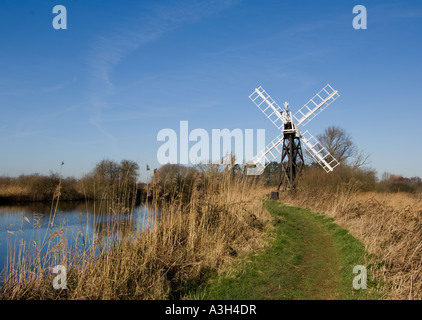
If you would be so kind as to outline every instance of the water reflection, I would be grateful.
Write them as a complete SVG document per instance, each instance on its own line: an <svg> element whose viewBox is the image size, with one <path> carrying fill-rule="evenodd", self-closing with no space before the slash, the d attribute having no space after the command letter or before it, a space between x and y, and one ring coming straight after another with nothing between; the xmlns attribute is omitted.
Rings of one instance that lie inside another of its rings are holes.
<svg viewBox="0 0 422 320"><path fill-rule="evenodd" d="M109 241L121 237L140 232L145 228L151 227L157 212L146 205L137 206L132 211L125 208L110 210L106 205L93 202L60 202L56 213L49 203L29 203L0 206L0 272L5 267L8 252L24 247L29 248L31 243L42 244L49 242L47 246L51 248L64 238L70 243L82 250L91 244L94 238L103 241Z"/></svg>

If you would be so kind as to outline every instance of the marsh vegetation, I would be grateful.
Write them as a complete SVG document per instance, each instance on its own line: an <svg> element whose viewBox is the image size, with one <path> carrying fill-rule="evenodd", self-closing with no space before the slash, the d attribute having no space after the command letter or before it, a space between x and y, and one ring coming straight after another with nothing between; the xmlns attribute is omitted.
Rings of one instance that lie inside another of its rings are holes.
<svg viewBox="0 0 422 320"><path fill-rule="evenodd" d="M219 274L235 274L239 261L269 246L275 218L263 207L263 201L275 186L279 165L275 163L267 167L266 172L260 178L247 176L240 166L234 164L191 167L167 164L156 171L148 185L137 184L138 166L130 161L120 163L104 160L91 172L78 180L53 174L49 177L33 176L1 179L2 196L25 189L31 200L49 199L49 217L43 237L30 239L14 245L9 252L3 274L0 295L1 299L174 299L195 298L194 292ZM367 253L366 264L373 279L382 285L379 290L384 299L420 299L422 290L422 241L422 206L420 194L421 180L386 174L378 181L374 170L344 164L328 175L317 167L307 165L298 180L296 192L282 192L280 200L286 204L302 207L308 207L317 212L324 212L363 244ZM89 232L82 227L74 238L68 238L69 224L58 218L58 203L65 203L72 190L83 198L86 204L92 198L97 211L101 208L103 221ZM51 284L55 275L50 271L57 264L67 266L68 290L54 290ZM37 215L24 215L21 226L33 226L36 235ZM140 223L136 211L142 198L148 205ZM39 194L34 196L38 186L43 186ZM137 227L127 227L138 221Z"/></svg>

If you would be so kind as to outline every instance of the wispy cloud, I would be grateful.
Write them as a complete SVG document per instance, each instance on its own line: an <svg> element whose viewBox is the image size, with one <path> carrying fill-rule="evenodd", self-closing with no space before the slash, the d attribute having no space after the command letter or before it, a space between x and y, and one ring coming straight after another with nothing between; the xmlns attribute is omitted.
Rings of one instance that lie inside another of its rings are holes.
<svg viewBox="0 0 422 320"><path fill-rule="evenodd" d="M117 141L115 137L104 128L103 110L108 107L107 98L115 94L115 88L112 79L112 73L116 66L129 54L143 45L157 40L165 34L185 24L198 22L205 17L215 13L232 7L241 1L237 0L228 1L220 0L215 0L211 1L207 0L197 1L190 0L181 2L166 4L155 4L150 7L148 15L141 13L129 20L114 32L110 34L98 36L93 43L91 49L89 56L89 63L91 70L92 85L90 89L90 100L92 109L91 122L101 133L113 142Z"/></svg>

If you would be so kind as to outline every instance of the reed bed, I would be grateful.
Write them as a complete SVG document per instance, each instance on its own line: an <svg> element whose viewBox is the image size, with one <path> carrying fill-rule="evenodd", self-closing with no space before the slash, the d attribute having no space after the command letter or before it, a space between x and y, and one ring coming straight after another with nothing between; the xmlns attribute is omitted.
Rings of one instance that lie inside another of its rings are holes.
<svg viewBox="0 0 422 320"><path fill-rule="evenodd" d="M18 250L12 250L8 260L8 264L0 294L1 299L181 299L203 283L209 275L217 273L241 256L259 248L267 243L265 230L270 227L271 216L262 206L263 188L259 183L242 174L236 174L228 167L222 170L214 166L203 171L189 172L189 179L179 176L160 177L161 181L169 179L176 192L167 192L166 202L161 201L163 193L156 177L155 182L150 186L152 195L151 210L147 223L143 225L143 231L139 233L119 222L111 222L88 241L92 244L81 250L64 236L65 225L49 236L44 242L34 242L30 244L22 244ZM67 289L55 290L52 285L53 278L57 275L52 273L52 268L56 265L64 265L67 270ZM122 214L131 215L134 208L126 208L124 213L116 207L111 206L110 215ZM88 237L83 231L78 237ZM122 236L112 236L117 233Z"/></svg>
<svg viewBox="0 0 422 320"><path fill-rule="evenodd" d="M393 193L359 192L356 183L340 184L335 192L329 192L323 188L303 188L292 194L287 192L281 193L281 201L294 206L308 207L314 211L322 211L334 218L339 225L349 230L351 234L362 242L370 254L368 258L368 266L372 275L379 283L383 283L380 289L386 299L422 299L422 205L421 196L407 193Z"/></svg>

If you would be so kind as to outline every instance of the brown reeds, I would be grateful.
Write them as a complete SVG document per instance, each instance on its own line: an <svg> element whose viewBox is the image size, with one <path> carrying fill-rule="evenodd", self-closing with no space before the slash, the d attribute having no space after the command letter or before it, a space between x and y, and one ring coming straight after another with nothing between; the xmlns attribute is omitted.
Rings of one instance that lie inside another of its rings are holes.
<svg viewBox="0 0 422 320"><path fill-rule="evenodd" d="M368 265L374 278L380 283L384 283L380 289L386 299L422 299L422 202L420 196L407 193L390 193L362 192L358 191L358 182L338 183L337 190L333 192L325 187L325 181L320 179L313 184L313 189L304 184L293 194L287 192L281 193L281 201L291 205L307 207L314 211L324 212L335 219L339 225L349 230L351 234L362 242L370 254L368 258Z"/></svg>
<svg viewBox="0 0 422 320"><path fill-rule="evenodd" d="M121 222L110 222L105 228L106 232L97 232L90 241L91 245L80 251L68 241L64 241L63 229L52 233L45 244L47 251L41 255L41 246L37 243L33 243L31 249L26 244L19 250L12 250L8 262L8 266L1 292L1 298L6 299L180 299L200 285L209 274L218 272L236 258L265 245L265 231L271 218L268 212L263 209L262 202L263 190L257 182L240 173L236 174L228 167L219 171L214 165L206 170L186 173L187 180L182 176L168 185L173 187L177 184L177 192L173 192L162 202L162 193L151 185L154 195L150 207L149 222L143 225L143 231L139 233L131 228L125 228ZM50 271L57 264L64 265L67 269L67 290L55 290L52 286L52 280L56 275ZM121 214L132 215L133 208L125 213L111 211L111 215ZM106 234L111 230L113 235L117 229L121 236L113 237Z"/></svg>

